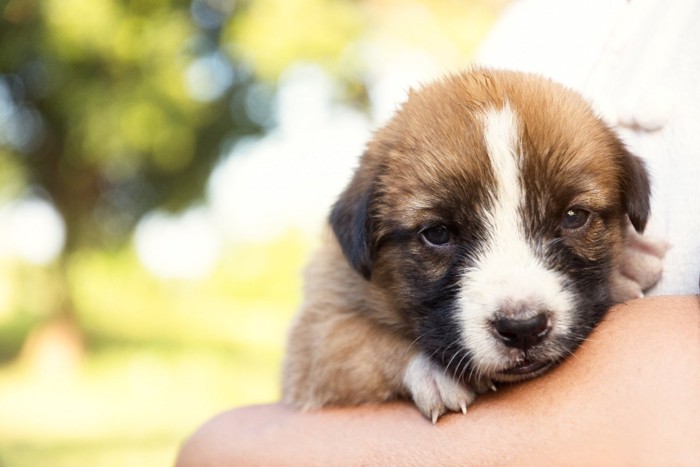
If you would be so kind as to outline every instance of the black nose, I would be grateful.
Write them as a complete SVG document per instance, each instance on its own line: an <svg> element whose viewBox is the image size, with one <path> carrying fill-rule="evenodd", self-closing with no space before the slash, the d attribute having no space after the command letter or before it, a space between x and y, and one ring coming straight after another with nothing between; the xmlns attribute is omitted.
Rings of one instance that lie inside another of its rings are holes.
<svg viewBox="0 0 700 467"><path fill-rule="evenodd" d="M548 320L546 314L539 314L531 318L526 319L504 318L500 318L494 321L494 327L498 336L507 346L526 350L542 341L549 331Z"/></svg>

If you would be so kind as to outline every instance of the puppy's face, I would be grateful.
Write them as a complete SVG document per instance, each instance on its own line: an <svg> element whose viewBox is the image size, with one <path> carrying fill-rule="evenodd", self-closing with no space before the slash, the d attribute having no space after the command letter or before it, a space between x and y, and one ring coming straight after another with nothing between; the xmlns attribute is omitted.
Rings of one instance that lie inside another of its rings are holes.
<svg viewBox="0 0 700 467"><path fill-rule="evenodd" d="M614 134L577 94L544 79L517 73L476 70L431 85L410 95L409 100L386 127L371 141L354 178L334 208L330 221L349 263L371 283L369 300L376 308L392 309L394 322L389 323L409 334L423 351L459 379L512 381L536 376L571 353L601 319L611 303L608 279L620 251L628 216L635 228L642 231L649 212L649 183L642 162L627 152Z"/></svg>

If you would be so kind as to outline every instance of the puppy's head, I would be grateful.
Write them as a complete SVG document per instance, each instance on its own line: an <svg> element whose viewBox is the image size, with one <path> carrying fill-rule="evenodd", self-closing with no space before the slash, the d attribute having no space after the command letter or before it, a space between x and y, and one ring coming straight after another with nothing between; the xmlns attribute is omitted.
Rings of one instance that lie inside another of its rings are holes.
<svg viewBox="0 0 700 467"><path fill-rule="evenodd" d="M371 301L396 311L397 325L404 325L424 351L457 377L515 381L540 374L567 355L589 334L611 304L608 280L620 250L628 217L638 231L643 230L649 213L649 182L642 162L628 152L616 136L575 92L536 76L502 71L475 70L448 78L411 93L401 110L370 142L356 174L331 213L331 225L352 268L370 281Z"/></svg>

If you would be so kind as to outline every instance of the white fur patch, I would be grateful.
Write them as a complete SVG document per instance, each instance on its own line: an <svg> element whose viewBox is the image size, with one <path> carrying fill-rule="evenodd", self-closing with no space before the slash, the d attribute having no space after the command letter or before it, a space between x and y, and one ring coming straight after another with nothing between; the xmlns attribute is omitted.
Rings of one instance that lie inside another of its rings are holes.
<svg viewBox="0 0 700 467"><path fill-rule="evenodd" d="M573 296L565 287L564 277L544 265L526 239L521 210L524 194L520 179L522 156L520 149L517 117L507 104L503 109L491 109L483 115L484 140L497 181L493 198L493 204L485 219L489 236L482 250L477 254L474 267L464 271L460 301L463 339L479 374L488 376L513 364L513 351L505 346L493 334L491 326L495 314L505 307L521 307L530 311L532 316L545 311L549 314L552 327L550 336L566 333L571 319Z"/></svg>
<svg viewBox="0 0 700 467"><path fill-rule="evenodd" d="M467 407L476 399L476 393L470 388L456 381L445 373L445 370L432 363L424 354L419 354L412 358L407 367L403 377L404 384L410 393L416 405L423 414L435 423L438 417L442 415L447 411L461 411L466 414Z"/></svg>

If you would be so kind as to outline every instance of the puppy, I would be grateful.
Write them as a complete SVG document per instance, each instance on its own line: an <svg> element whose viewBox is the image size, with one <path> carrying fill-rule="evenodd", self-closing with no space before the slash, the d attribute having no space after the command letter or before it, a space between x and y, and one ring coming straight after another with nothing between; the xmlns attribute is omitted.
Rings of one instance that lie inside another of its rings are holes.
<svg viewBox="0 0 700 467"><path fill-rule="evenodd" d="M465 411L478 395L499 382L514 382L539 376L568 356L585 340L613 303L640 294L632 287L620 285L620 263L630 221L636 232L643 232L650 210L650 182L642 161L628 152L615 133L600 120L577 93L535 75L475 68L411 92L406 103L369 143L357 171L329 215L332 232L307 271L304 303L292 327L283 372L283 400L303 409L376 402L408 397L433 422L446 411Z"/></svg>

